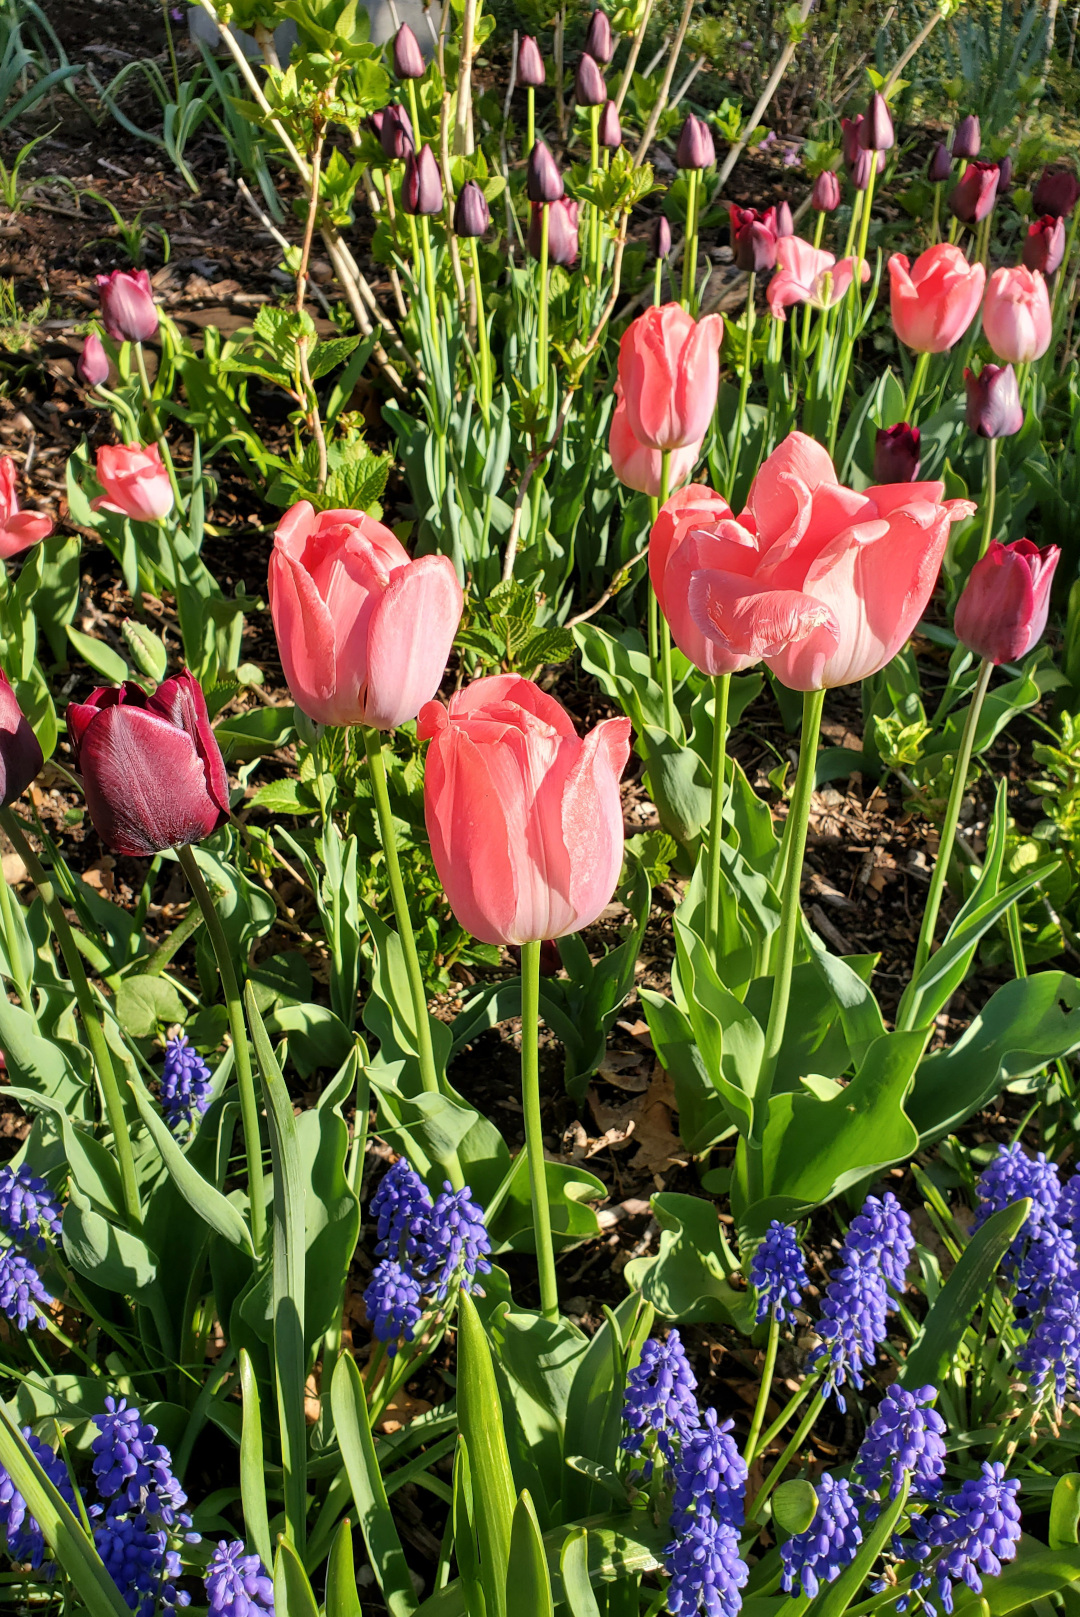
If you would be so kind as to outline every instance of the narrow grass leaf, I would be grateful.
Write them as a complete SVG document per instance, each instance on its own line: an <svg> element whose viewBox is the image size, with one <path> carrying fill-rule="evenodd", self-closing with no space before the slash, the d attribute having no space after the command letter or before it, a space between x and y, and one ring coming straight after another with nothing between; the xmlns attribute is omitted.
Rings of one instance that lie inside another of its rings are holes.
<svg viewBox="0 0 1080 1617"><path fill-rule="evenodd" d="M331 1406L335 1429L348 1475L367 1552L391 1617L411 1617L417 1604L409 1570L386 1495L373 1440L365 1392L360 1373L351 1355L343 1352L334 1370L331 1386Z"/></svg>

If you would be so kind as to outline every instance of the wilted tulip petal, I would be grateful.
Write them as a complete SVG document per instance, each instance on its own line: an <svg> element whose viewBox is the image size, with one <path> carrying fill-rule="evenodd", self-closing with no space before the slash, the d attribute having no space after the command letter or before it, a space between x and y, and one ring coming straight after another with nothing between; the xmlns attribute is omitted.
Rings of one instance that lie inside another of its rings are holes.
<svg viewBox="0 0 1080 1617"><path fill-rule="evenodd" d="M0 670L0 804L6 808L21 795L41 770L44 761L42 750L27 719L22 712L14 690L4 673Z"/></svg>
<svg viewBox="0 0 1080 1617"><path fill-rule="evenodd" d="M0 559L9 559L47 538L53 531L53 522L44 512L20 511L17 494L17 471L11 456L0 456Z"/></svg>
<svg viewBox="0 0 1080 1617"><path fill-rule="evenodd" d="M1061 551L1054 545L1042 550L1025 538L1008 545L992 540L986 554L974 566L958 602L953 625L958 639L978 656L996 664L1019 661L1037 644L1045 629L1049 610L1051 586Z"/></svg>

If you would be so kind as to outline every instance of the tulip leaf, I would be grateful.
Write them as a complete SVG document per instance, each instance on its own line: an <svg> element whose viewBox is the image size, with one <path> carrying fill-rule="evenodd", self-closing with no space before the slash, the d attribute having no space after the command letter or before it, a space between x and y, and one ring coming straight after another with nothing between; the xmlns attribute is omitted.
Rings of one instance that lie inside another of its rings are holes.
<svg viewBox="0 0 1080 1617"><path fill-rule="evenodd" d="M371 1432L365 1389L358 1367L348 1351L338 1358L331 1384L331 1405L335 1429L350 1483L367 1552L391 1617L411 1617L417 1606L409 1569L389 1506Z"/></svg>
<svg viewBox="0 0 1080 1617"><path fill-rule="evenodd" d="M1061 1550L1080 1543L1080 1474L1071 1472L1058 1478L1052 1494L1048 1536L1050 1550Z"/></svg>
<svg viewBox="0 0 1080 1617"><path fill-rule="evenodd" d="M523 1490L514 1511L506 1576L506 1611L514 1613L514 1617L554 1617L551 1585L543 1541L533 1502L527 1490Z"/></svg>
<svg viewBox="0 0 1080 1617"><path fill-rule="evenodd" d="M727 1278L738 1270L738 1264L726 1241L714 1203L679 1193L662 1192L651 1198L651 1209L662 1231L657 1256L631 1260L624 1271L627 1281L663 1318L691 1323L733 1323L748 1332L754 1327L751 1293L733 1288Z"/></svg>
<svg viewBox="0 0 1080 1617"><path fill-rule="evenodd" d="M508 1617L506 1579L515 1506L515 1492L503 1424L503 1416L488 1338L471 1297L463 1291L458 1304L458 1412L460 1428L468 1448L474 1499L481 1580L488 1617Z"/></svg>
<svg viewBox="0 0 1080 1617"><path fill-rule="evenodd" d="M282 1535L280 1540L273 1572L275 1617L319 1617L319 1609L307 1575L292 1543Z"/></svg>
<svg viewBox="0 0 1080 1617"><path fill-rule="evenodd" d="M68 624L66 628L68 639L85 662L112 684L122 683L131 677L131 669L127 661L105 642L85 634Z"/></svg>
<svg viewBox="0 0 1080 1617"><path fill-rule="evenodd" d="M120 1025L131 1038L141 1039L154 1037L160 1027L185 1022L187 1015L187 1008L172 982L167 977L156 975L135 975L123 979L116 994L115 1013Z"/></svg>
<svg viewBox="0 0 1080 1617"><path fill-rule="evenodd" d="M267 1508L260 1393L251 1358L246 1349L241 1347L239 1356L240 1384L243 1402L243 1414L240 1445L240 1476L241 1496L246 1533L268 1571L274 1562Z"/></svg>
<svg viewBox="0 0 1080 1617"><path fill-rule="evenodd" d="M101 1216L72 1179L69 1186L69 1199L63 1214L63 1242L65 1252L73 1267L88 1279L113 1291L145 1300L157 1285L157 1260L144 1240Z"/></svg>
<svg viewBox="0 0 1080 1617"><path fill-rule="evenodd" d="M216 1233L239 1249L254 1256L248 1227L236 1206L202 1176L180 1148L138 1076L129 1079L129 1084L144 1124L153 1138L172 1180L193 1211Z"/></svg>
<svg viewBox="0 0 1080 1617"><path fill-rule="evenodd" d="M327 1567L325 1589L325 1617L362 1617L358 1592L350 1521L346 1517L340 1524L334 1537Z"/></svg>

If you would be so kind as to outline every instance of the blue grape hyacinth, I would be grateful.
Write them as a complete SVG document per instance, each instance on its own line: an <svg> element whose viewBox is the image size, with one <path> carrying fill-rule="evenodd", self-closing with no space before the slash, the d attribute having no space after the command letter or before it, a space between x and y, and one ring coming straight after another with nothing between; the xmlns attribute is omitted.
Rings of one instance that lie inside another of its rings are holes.
<svg viewBox="0 0 1080 1617"><path fill-rule="evenodd" d="M794 1319L794 1310L800 1306L803 1292L809 1281L803 1258L793 1228L774 1219L751 1257L749 1279L757 1294L756 1320L760 1323L772 1313L780 1324Z"/></svg>
<svg viewBox="0 0 1080 1617"><path fill-rule="evenodd" d="M792 1592L797 1582L806 1596L814 1598L822 1585L830 1583L852 1562L863 1539L857 1503L850 1484L846 1479L836 1479L826 1471L814 1484L818 1502L813 1521L804 1532L794 1535L780 1547L783 1572L781 1584L785 1592Z"/></svg>
<svg viewBox="0 0 1080 1617"><path fill-rule="evenodd" d="M692 1433L700 1419L695 1393L697 1385L677 1329L671 1329L663 1342L651 1337L643 1345L639 1362L627 1377L622 1421L632 1429L621 1445L625 1451L636 1454L641 1452L650 1434L655 1434L661 1452L669 1461L676 1452L676 1443ZM651 1474L651 1461L646 1470L646 1476Z"/></svg>
<svg viewBox="0 0 1080 1617"><path fill-rule="evenodd" d="M979 1477L966 1480L958 1492L944 1498L941 1508L929 1517L917 1518L911 1523L917 1532L924 1563L912 1580L912 1593L922 1593L922 1602L931 1617L936 1617L935 1608L924 1592L933 1582L946 1613L952 1614L954 1585L962 1582L976 1594L981 1593L983 1576L998 1576L1004 1563L1015 1557L1021 1532L1020 1508L1017 1501L1020 1485L1019 1479L1007 1479L1001 1462L983 1462ZM896 1604L899 1611L905 1610L909 1602L906 1596Z"/></svg>
<svg viewBox="0 0 1080 1617"><path fill-rule="evenodd" d="M885 1339L890 1301L888 1289L901 1290L914 1242L908 1217L890 1192L882 1198L868 1197L860 1214L853 1219L841 1249L839 1265L831 1271L818 1329L822 1340L809 1359L809 1369L824 1369L824 1388L834 1396L841 1412L847 1408L841 1388L850 1380L857 1389L864 1387L863 1371L874 1362L878 1344Z"/></svg>
<svg viewBox="0 0 1080 1617"><path fill-rule="evenodd" d="M24 1254L14 1247L0 1248L0 1311L21 1330L25 1331L32 1322L40 1330L46 1327L45 1311L56 1302L45 1287L35 1266Z"/></svg>
<svg viewBox="0 0 1080 1617"><path fill-rule="evenodd" d="M189 1605L190 1595L176 1586L182 1567L175 1537L194 1544L200 1541L186 1510L187 1496L173 1471L170 1451L157 1441L157 1428L144 1421L138 1409L110 1395L103 1413L93 1417L99 1433L90 1446L94 1456L92 1471L101 1501L89 1508L95 1543L126 1604L139 1617L152 1617L156 1612Z"/></svg>
<svg viewBox="0 0 1080 1617"><path fill-rule="evenodd" d="M62 1231L61 1210L44 1179L35 1175L24 1165L16 1169L10 1166L0 1169L0 1224L16 1243L45 1252L47 1243L60 1237Z"/></svg>
<svg viewBox="0 0 1080 1617"><path fill-rule="evenodd" d="M1055 1221L1061 1193L1060 1180L1056 1166L1041 1151L1033 1158L1029 1157L1018 1142L1008 1146L1000 1146L997 1154L982 1172L976 1184L978 1203L973 1229L978 1229L994 1213L1026 1197L1031 1197L1032 1207L1016 1241L1029 1238L1049 1221Z"/></svg>
<svg viewBox="0 0 1080 1617"><path fill-rule="evenodd" d="M720 1424L715 1408L708 1408L698 1426L683 1436L675 1469L674 1512L673 1520L692 1510L698 1515L709 1512L736 1528L743 1525L747 1467L730 1433L734 1424L732 1419Z"/></svg>
<svg viewBox="0 0 1080 1617"><path fill-rule="evenodd" d="M860 1487L868 1494L895 1499L909 1477L913 1497L930 1500L938 1497L945 1468L946 1446L944 1439L946 1428L943 1419L931 1406L937 1395L932 1385L913 1391L893 1385L884 1396L875 1418L866 1432L854 1465L854 1476ZM870 1520L876 1518L876 1510L867 1513Z"/></svg>
<svg viewBox="0 0 1080 1617"><path fill-rule="evenodd" d="M209 1617L274 1617L274 1585L258 1554L248 1554L242 1541L230 1542L223 1540L218 1543L209 1563L204 1581L207 1593Z"/></svg>
<svg viewBox="0 0 1080 1617"><path fill-rule="evenodd" d="M1039 1398L1052 1388L1053 1403L1060 1409L1070 1389L1075 1391L1080 1384L1080 1275L1075 1270L1071 1276L1051 1287L1041 1312L1018 1356L1019 1367L1029 1378L1034 1392Z"/></svg>
<svg viewBox="0 0 1080 1617"><path fill-rule="evenodd" d="M485 1226L483 1209L475 1202L467 1185L456 1193L446 1181L432 1208L420 1257L424 1273L438 1301L444 1301L452 1286L460 1286L468 1292L473 1291L476 1275L490 1273L491 1242Z"/></svg>
<svg viewBox="0 0 1080 1617"><path fill-rule="evenodd" d="M160 1084L160 1106L167 1123L174 1133L192 1126L196 1118L206 1111L210 1103L212 1084L210 1067L190 1044L184 1034L180 1033L166 1043L163 1072Z"/></svg>
<svg viewBox="0 0 1080 1617"><path fill-rule="evenodd" d="M708 1617L737 1617L742 1605L741 1590L749 1576L749 1569L739 1556L739 1532L728 1523L709 1515L694 1518L665 1551L670 1581L667 1593L668 1610L676 1617L692 1617L699 1612Z"/></svg>
<svg viewBox="0 0 1080 1617"><path fill-rule="evenodd" d="M0 1465L0 1528L4 1533L7 1551L12 1561L38 1570L45 1557L45 1539L39 1524L30 1512L25 1499L16 1487L7 1471ZM65 1464L56 1451L35 1436L29 1426L22 1429L24 1439L46 1474L68 1504L75 1508L75 1495Z"/></svg>
<svg viewBox="0 0 1080 1617"><path fill-rule="evenodd" d="M426 1239L432 1208L432 1198L424 1182L403 1156L397 1160L384 1175L370 1202L369 1212L376 1223L376 1254L381 1257L391 1256L399 1260L414 1258Z"/></svg>
<svg viewBox="0 0 1080 1617"><path fill-rule="evenodd" d="M423 1314L420 1283L410 1269L392 1258L385 1258L377 1264L364 1295L365 1308L376 1340L385 1344L391 1357L396 1355L401 1341L410 1342L414 1340L416 1327Z"/></svg>

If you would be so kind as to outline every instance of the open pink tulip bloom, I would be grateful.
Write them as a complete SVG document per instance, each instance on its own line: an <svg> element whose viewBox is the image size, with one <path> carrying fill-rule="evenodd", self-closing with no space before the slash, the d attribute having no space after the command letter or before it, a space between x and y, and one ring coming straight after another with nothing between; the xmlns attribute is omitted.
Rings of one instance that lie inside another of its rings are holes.
<svg viewBox="0 0 1080 1617"><path fill-rule="evenodd" d="M707 432L716 405L719 382L719 351L724 324L720 315L709 315L696 322L678 303L648 309L628 326L621 339L618 369L629 425L634 437L645 447L663 451L699 445Z"/></svg>
<svg viewBox="0 0 1080 1617"><path fill-rule="evenodd" d="M464 598L452 563L447 556L431 555L412 560L391 531L362 512L345 509L318 513L303 500L288 511L277 528L269 570L269 597L275 632L289 689L301 710L318 723L340 726L363 724L387 731L413 718L438 689L461 616Z"/></svg>
<svg viewBox="0 0 1080 1617"><path fill-rule="evenodd" d="M735 672L762 660L788 688L806 691L852 683L880 670L905 643L926 606L937 577L951 523L974 512L972 501L944 501L941 482L910 482L872 487L860 493L840 485L826 449L795 431L764 461L750 490L746 509L736 521L720 498L703 489L683 490L665 505L650 542L650 574L677 646L706 673Z"/></svg>
<svg viewBox="0 0 1080 1617"><path fill-rule="evenodd" d="M48 537L53 531L53 522L46 514L34 511L20 511L16 490L17 476L15 464L10 456L1 456L0 461L0 559L9 559Z"/></svg>
<svg viewBox="0 0 1080 1617"><path fill-rule="evenodd" d="M564 936L590 925L610 901L619 877L623 856L623 822L618 783L629 754L630 721L619 717L601 722L582 741L564 708L530 681L514 674L479 679L453 696L448 707L433 701L420 710L418 734L431 740L425 768L425 817L435 866L456 918L484 943L516 945Z"/></svg>
<svg viewBox="0 0 1080 1617"><path fill-rule="evenodd" d="M776 318L785 319L784 308L795 303L808 303L819 309L833 306L844 297L855 275L856 258L849 257L837 262L833 254L816 248L798 236L786 236L779 239L777 246L777 267L768 287L767 298L771 312ZM861 265L861 281L869 280L869 266L864 260Z"/></svg>
<svg viewBox="0 0 1080 1617"><path fill-rule="evenodd" d="M939 243L921 254L912 266L903 254L893 254L889 260L892 323L899 339L916 352L941 353L952 347L970 326L982 299L986 275L981 263L969 264L960 247L949 243Z"/></svg>

